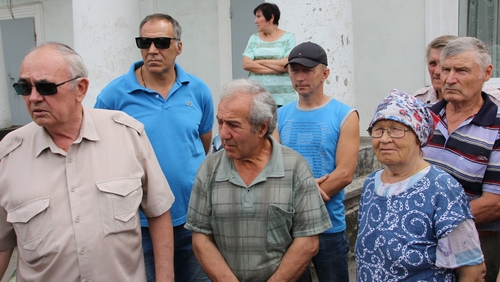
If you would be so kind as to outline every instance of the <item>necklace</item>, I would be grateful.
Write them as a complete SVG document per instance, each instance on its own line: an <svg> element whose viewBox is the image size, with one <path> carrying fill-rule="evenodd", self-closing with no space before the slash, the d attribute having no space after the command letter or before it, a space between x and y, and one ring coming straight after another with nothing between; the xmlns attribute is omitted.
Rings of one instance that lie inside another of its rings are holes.
<svg viewBox="0 0 500 282"><path fill-rule="evenodd" d="M142 81L145 88L147 88L143 75L143 67L145 66L141 66L140 71Z"/></svg>

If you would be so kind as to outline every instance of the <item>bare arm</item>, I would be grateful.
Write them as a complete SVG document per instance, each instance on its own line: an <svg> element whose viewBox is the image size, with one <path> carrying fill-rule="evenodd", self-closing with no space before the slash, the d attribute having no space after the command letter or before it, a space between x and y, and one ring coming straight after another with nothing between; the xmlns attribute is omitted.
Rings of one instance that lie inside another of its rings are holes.
<svg viewBox="0 0 500 282"><path fill-rule="evenodd" d="M312 259L317 253L319 249L319 239L318 235L314 235L314 236L294 238L293 242L284 255L276 271L267 282L278 281L297 281L303 274L309 266Z"/></svg>
<svg viewBox="0 0 500 282"><path fill-rule="evenodd" d="M243 58L242 65L244 70L257 74L278 74L282 73L286 71L286 69L283 69L283 71L279 72L269 67L259 63L258 61L253 60L248 57L244 56Z"/></svg>
<svg viewBox="0 0 500 282"><path fill-rule="evenodd" d="M192 237L193 250L198 260L204 271L211 280L215 282L218 281L238 281L237 277L233 274L231 270L220 252L215 244L214 236L201 233L193 232Z"/></svg>
<svg viewBox="0 0 500 282"><path fill-rule="evenodd" d="M173 245L173 230L170 211L168 211L157 217L149 217L147 218L153 246L156 277L156 281L174 281Z"/></svg>
<svg viewBox="0 0 500 282"><path fill-rule="evenodd" d="M484 281L484 279L486 272L486 268L484 262L480 264L472 266L463 266L455 269L458 275L458 281L461 282L475 282Z"/></svg>
<svg viewBox="0 0 500 282"><path fill-rule="evenodd" d="M10 250L0 251L0 280L1 280L3 276L4 276L9 264L13 251L13 249Z"/></svg>
<svg viewBox="0 0 500 282"><path fill-rule="evenodd" d="M319 178L316 178L315 180L316 184L322 198L322 199L325 203L329 201L330 201L330 197L320 188L320 185L328 179L329 175L330 174L327 174Z"/></svg>
<svg viewBox="0 0 500 282"><path fill-rule="evenodd" d="M285 69L285 66L288 62L288 57L284 57L286 58L278 59L272 59L254 60L254 61L264 66L272 69L279 73L282 73L287 72L287 69Z"/></svg>
<svg viewBox="0 0 500 282"><path fill-rule="evenodd" d="M486 224L500 219L500 195L495 194L486 192L483 192L482 196L478 198L471 201L470 204L472 212L475 218L475 223L478 228Z"/></svg>
<svg viewBox="0 0 500 282"><path fill-rule="evenodd" d="M206 156L210 151L210 148L212 140L212 131L210 131L200 136L200 138L202 142L205 152Z"/></svg>
<svg viewBox="0 0 500 282"><path fill-rule="evenodd" d="M360 141L359 128L359 124L357 112L352 112L347 119L340 131L340 134L336 150L336 167L334 171L330 173L328 179L321 184L320 187L330 198L334 196L346 186L351 183L355 172Z"/></svg>

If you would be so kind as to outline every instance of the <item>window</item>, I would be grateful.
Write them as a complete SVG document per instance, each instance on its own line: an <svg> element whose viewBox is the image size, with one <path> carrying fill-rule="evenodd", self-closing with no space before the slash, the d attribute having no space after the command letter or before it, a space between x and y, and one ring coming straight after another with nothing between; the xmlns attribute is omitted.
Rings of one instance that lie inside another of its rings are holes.
<svg viewBox="0 0 500 282"><path fill-rule="evenodd" d="M461 0L459 8L459 36L471 36L480 39L488 45L492 53L493 75L488 84L493 84L498 88L500 85L500 11L500 0Z"/></svg>

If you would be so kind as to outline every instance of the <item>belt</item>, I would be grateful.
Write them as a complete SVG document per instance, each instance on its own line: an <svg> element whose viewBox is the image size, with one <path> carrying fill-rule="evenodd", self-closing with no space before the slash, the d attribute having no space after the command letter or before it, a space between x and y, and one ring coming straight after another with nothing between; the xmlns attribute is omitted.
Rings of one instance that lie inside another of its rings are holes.
<svg viewBox="0 0 500 282"><path fill-rule="evenodd" d="M479 238L480 237L484 237L500 235L500 231L478 231Z"/></svg>

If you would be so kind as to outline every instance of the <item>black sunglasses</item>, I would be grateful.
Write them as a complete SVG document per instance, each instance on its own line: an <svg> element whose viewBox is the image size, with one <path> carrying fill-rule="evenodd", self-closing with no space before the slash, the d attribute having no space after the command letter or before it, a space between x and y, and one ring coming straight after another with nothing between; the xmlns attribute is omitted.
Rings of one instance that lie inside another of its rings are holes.
<svg viewBox="0 0 500 282"><path fill-rule="evenodd" d="M13 84L13 86L18 95L28 96L30 95L32 90L32 86L35 86L36 89L39 94L45 96L49 95L53 95L57 93L57 87L58 87L66 83L74 80L80 78L80 76L78 76L63 82L57 84L50 82L38 82L33 85L29 83L21 82Z"/></svg>
<svg viewBox="0 0 500 282"><path fill-rule="evenodd" d="M161 37L153 38L141 37L137 37L135 38L137 47L141 49L149 49L151 45L151 43L155 43L154 44L157 49L168 49L170 46L171 40L180 40L177 38Z"/></svg>

